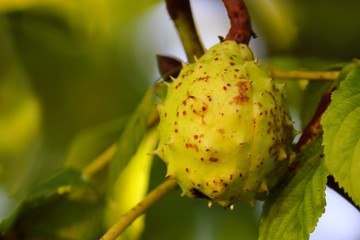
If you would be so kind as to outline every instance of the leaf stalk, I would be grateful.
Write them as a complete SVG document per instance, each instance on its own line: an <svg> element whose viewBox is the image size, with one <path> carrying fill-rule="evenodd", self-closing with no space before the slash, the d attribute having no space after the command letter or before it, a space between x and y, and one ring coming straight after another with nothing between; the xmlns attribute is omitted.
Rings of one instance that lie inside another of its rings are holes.
<svg viewBox="0 0 360 240"><path fill-rule="evenodd" d="M104 152L95 159L88 165L86 166L82 172L84 180L85 179L89 179L94 175L100 170L107 166L112 158L115 154L117 149L116 144L112 144L111 146L107 148Z"/></svg>

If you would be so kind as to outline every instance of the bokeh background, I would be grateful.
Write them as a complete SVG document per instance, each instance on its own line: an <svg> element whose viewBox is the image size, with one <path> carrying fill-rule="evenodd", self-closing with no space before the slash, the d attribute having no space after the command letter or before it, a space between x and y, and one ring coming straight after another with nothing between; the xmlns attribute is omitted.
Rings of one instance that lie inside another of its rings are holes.
<svg viewBox="0 0 360 240"><path fill-rule="evenodd" d="M92 155L103 150L117 139L123 122L134 110L147 89L152 86L160 77L155 59L156 54L174 55L186 62L182 47L162 0L0 0L0 221L2 225L11 219L11 224L18 223L17 231L22 232L24 239L96 239L105 228L101 219L104 206L100 203L86 202L89 206L79 213L74 210L85 203L64 202L59 204L31 202L31 207L24 209L19 207L23 199L30 194L33 188L53 176L65 166L80 167L85 163L73 157L80 140L82 156ZM360 55L360 19L358 15L360 4L358 0L337 1L333 0L306 1L258 0L247 2L258 38L252 41L251 45L257 57L268 61L280 68L293 68L322 69L332 64L350 61ZM153 207L146 216L145 227L141 239L256 239L261 204L252 209L247 206L236 205L235 211L226 211L219 207L208 208L206 202L179 197L181 191L176 191ZM327 193L327 206L326 211L311 239L332 239L355 240L360 239L360 214L329 189ZM218 42L218 36L225 36L229 26L225 10L220 0L192 0L193 12L200 35L206 48ZM165 165L158 159L154 159L148 188L153 188L165 179ZM304 100L290 88L289 93L295 118L300 113ZM297 119L297 129L301 128L302 122ZM40 213L33 217L33 209Z"/></svg>

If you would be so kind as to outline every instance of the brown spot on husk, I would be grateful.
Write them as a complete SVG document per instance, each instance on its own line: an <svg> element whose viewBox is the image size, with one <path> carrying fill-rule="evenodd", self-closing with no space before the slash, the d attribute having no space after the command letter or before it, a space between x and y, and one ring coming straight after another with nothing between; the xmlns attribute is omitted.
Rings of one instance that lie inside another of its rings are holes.
<svg viewBox="0 0 360 240"><path fill-rule="evenodd" d="M233 98L234 99L230 102L231 104L234 103L239 105L242 104L247 103L249 100L248 91L251 87L252 81L241 81L236 84L236 85L238 88L238 93L239 95Z"/></svg>

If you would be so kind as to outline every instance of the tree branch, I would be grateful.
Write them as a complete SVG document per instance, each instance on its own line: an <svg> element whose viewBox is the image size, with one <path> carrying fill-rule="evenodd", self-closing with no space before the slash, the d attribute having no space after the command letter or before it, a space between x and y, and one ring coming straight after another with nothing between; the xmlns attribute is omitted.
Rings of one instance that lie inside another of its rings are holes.
<svg viewBox="0 0 360 240"><path fill-rule="evenodd" d="M230 28L225 40L234 40L239 43L249 44L251 37L256 37L256 34L253 32L251 24L251 19L246 6L243 0L222 0L226 8L230 22Z"/></svg>
<svg viewBox="0 0 360 240"><path fill-rule="evenodd" d="M318 80L320 80L333 81L337 79L339 75L339 71L285 71L273 69L272 71L271 69L270 75L274 78L280 78L297 79Z"/></svg>
<svg viewBox="0 0 360 240"><path fill-rule="evenodd" d="M167 10L174 23L179 35L186 53L189 62L194 62L194 56L201 57L204 53L204 49L200 40L198 36L197 32L193 18L190 4L189 0L166 0L166 4Z"/></svg>
<svg viewBox="0 0 360 240"><path fill-rule="evenodd" d="M143 214L155 203L172 191L178 186L175 180L169 179L164 182L151 192L140 202L134 207L123 215L99 240L114 240L132 223L135 219Z"/></svg>

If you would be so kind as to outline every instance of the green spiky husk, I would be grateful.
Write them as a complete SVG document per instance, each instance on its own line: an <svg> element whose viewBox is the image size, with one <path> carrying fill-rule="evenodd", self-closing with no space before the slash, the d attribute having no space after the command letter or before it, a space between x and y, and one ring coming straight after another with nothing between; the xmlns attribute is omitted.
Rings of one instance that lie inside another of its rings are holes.
<svg viewBox="0 0 360 240"><path fill-rule="evenodd" d="M253 58L251 50L245 44L238 44L234 41L224 41L211 48L199 59L195 63L184 66L178 77L169 84L166 97L162 104L158 105L160 120L159 128L160 140L157 153L167 164L167 176L176 180L181 187L184 194L193 197L200 197L207 198L225 207L237 202L252 202L257 199L262 200L266 194L281 178L287 169L291 152L291 144L293 136L293 130L289 115L283 100L283 85L276 84Z"/></svg>

